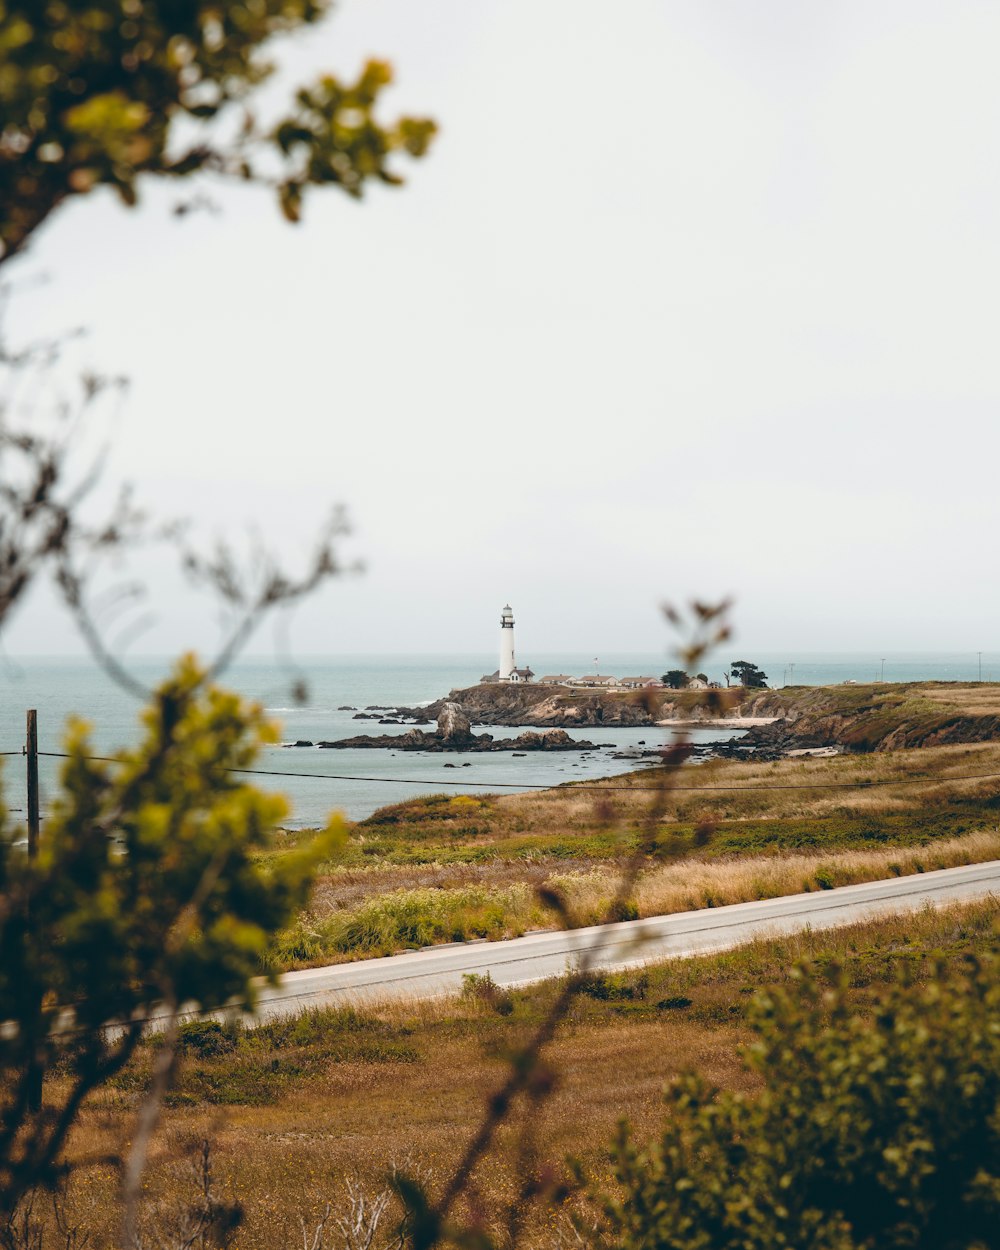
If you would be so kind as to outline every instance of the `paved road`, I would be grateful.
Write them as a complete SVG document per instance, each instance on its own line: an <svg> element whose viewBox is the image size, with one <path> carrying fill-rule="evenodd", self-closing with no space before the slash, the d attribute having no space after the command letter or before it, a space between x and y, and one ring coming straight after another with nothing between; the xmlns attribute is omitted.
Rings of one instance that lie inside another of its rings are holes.
<svg viewBox="0 0 1000 1250"><path fill-rule="evenodd" d="M785 934L806 928L827 929L893 913L993 896L1000 908L1000 860L805 894L571 931L536 933L503 942L479 941L432 947L395 956L285 973L279 985L262 989L258 1014L263 1017L293 1012L308 1007L402 998L428 998L459 991L466 973L489 973L499 985L512 986L559 976L572 967L583 949L598 945L595 967L616 969L734 947L762 936Z"/></svg>

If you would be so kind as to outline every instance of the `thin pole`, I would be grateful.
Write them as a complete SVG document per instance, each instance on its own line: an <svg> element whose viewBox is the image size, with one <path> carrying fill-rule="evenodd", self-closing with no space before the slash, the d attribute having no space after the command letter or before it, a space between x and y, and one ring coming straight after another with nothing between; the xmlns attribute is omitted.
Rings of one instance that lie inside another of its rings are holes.
<svg viewBox="0 0 1000 1250"><path fill-rule="evenodd" d="M37 730L37 711L31 708L27 713L25 754L26 758L27 795L28 851L29 859L36 859L38 851L39 827L38 759Z"/></svg>
<svg viewBox="0 0 1000 1250"><path fill-rule="evenodd" d="M26 742L25 746L27 795L28 853L30 862L37 858L39 837L38 750L37 737L37 710L29 709L26 718ZM41 1001L35 1004L34 1019L30 1022L28 1041L29 1046L28 1065L28 1105L30 1111L37 1112L41 1109L43 1089L43 1065L39 1062L38 1044L41 1021ZM31 920L29 911L29 933Z"/></svg>
<svg viewBox="0 0 1000 1250"><path fill-rule="evenodd" d="M978 679L981 684L982 680L982 652L980 650L977 654L978 656L978 661L979 675Z"/></svg>

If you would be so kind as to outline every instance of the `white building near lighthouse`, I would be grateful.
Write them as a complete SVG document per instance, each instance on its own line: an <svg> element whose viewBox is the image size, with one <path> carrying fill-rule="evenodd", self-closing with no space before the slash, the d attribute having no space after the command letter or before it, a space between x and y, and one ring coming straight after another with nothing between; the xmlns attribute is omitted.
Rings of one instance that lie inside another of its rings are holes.
<svg viewBox="0 0 1000 1250"><path fill-rule="evenodd" d="M514 619L511 607L508 603L502 610L500 625L501 629L500 648L500 667L491 675L484 675L481 681L486 682L503 682L518 683L530 681L535 675L530 668L518 668L516 665L514 643Z"/></svg>

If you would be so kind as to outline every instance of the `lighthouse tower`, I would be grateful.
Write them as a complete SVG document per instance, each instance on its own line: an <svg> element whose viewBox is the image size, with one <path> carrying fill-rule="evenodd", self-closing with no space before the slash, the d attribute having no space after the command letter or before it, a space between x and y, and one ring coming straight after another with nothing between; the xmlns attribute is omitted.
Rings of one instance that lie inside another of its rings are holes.
<svg viewBox="0 0 1000 1250"><path fill-rule="evenodd" d="M498 681L510 681L515 669L514 642L514 620L512 610L509 604L503 608L501 619L500 661L498 673Z"/></svg>

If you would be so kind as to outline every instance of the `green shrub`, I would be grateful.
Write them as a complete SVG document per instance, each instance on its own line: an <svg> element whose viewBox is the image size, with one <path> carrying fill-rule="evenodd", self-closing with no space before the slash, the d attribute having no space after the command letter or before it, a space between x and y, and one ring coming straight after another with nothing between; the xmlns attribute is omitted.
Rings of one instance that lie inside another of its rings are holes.
<svg viewBox="0 0 1000 1250"><path fill-rule="evenodd" d="M245 1044L258 1048L284 1049L305 1046L314 1047L339 1043L345 1038L361 1035L389 1035L392 1031L389 1026L373 1015L367 1015L351 1007L312 1008L297 1014L280 1016L262 1023L245 1037Z"/></svg>
<svg viewBox="0 0 1000 1250"><path fill-rule="evenodd" d="M874 1020L851 1007L846 980L836 975L833 991L808 972L789 989L758 997L750 1015L759 1037L748 1053L748 1063L764 1082L763 1092L754 1096L718 1091L693 1074L676 1082L668 1095L673 1107L660 1139L640 1148L624 1128L615 1151L619 1194L601 1200L612 1244L624 1250L774 1250L775 1246L822 1250L986 1250L999 1244L1000 1210L1000 963L995 952L957 972L940 962L926 983L915 987L904 969L880 1000Z"/></svg>
<svg viewBox="0 0 1000 1250"><path fill-rule="evenodd" d="M649 973L643 972L637 974L588 972L578 977L578 992L586 996L599 1001L615 1002L644 1000L648 994L650 983Z"/></svg>
<svg viewBox="0 0 1000 1250"><path fill-rule="evenodd" d="M179 1032L179 1049L182 1054L190 1054L203 1058L229 1054L237 1048L237 1029L231 1026L226 1028L219 1021L208 1019L191 1021L182 1025Z"/></svg>
<svg viewBox="0 0 1000 1250"><path fill-rule="evenodd" d="M608 918L612 922L621 922L639 919L639 909L634 900L616 900L610 905Z"/></svg>
<svg viewBox="0 0 1000 1250"><path fill-rule="evenodd" d="M485 974L468 973L463 975L461 996L463 1000L481 1003L503 1016L512 1014L514 1007L514 999L510 990L497 985L488 970Z"/></svg>

